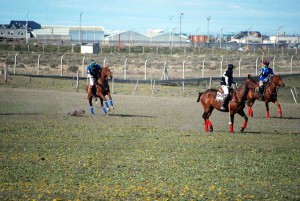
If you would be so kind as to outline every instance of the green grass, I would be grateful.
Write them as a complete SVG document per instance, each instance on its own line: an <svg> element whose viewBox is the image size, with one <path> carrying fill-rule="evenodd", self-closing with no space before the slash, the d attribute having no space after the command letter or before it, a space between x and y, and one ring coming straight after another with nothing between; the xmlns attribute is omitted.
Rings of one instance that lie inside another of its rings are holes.
<svg viewBox="0 0 300 201"><path fill-rule="evenodd" d="M1 120L1 184L2 198L7 199L44 200L59 199L111 199L115 200L150 199L168 200L179 199L188 200L201 199L224 200L228 199L253 200L294 200L299 199L299 174L300 155L299 145L300 141L298 135L275 135L271 134L255 135L234 135L226 133L207 134L191 131L181 131L170 129L147 127L125 126L101 121L95 127L96 119L91 118L88 122L85 117L68 119L60 116L21 115L6 118L5 124Z"/></svg>
<svg viewBox="0 0 300 201"><path fill-rule="evenodd" d="M71 117L66 115L70 109L83 107L88 108L83 89L77 94L69 81L56 80L53 86L46 80L33 79L28 85L28 77L15 77L7 84L1 83L0 111L0 200L7 200L299 200L300 165L299 106L289 103L290 99L282 99L284 118L263 119L264 111L258 102L255 108L255 117L250 119L246 133L228 133L227 114L215 112L211 117L216 133L204 133L202 128L197 125L202 123L200 106L196 102L196 97L189 95L183 97L179 89L160 86L162 90L168 91L173 90L162 97L151 97L146 90L149 85L141 86L139 96L134 97L128 91L133 88L115 85L118 94L113 94L116 108L114 114L106 117L102 115L100 107L95 106L96 115L86 114L82 117ZM289 78L289 86L298 83L297 79ZM241 119L237 117L235 130L238 130ZM187 88L188 95L194 88Z"/></svg>

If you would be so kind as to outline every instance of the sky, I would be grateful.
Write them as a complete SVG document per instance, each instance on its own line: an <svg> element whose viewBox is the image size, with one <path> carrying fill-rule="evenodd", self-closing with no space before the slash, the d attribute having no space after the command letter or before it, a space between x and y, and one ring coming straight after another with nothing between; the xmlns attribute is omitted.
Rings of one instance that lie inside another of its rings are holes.
<svg viewBox="0 0 300 201"><path fill-rule="evenodd" d="M192 0L89 0L0 0L1 4L0 9L0 24L9 24L11 20L27 20L34 21L42 25L80 26L80 18L82 26L102 26L106 31L113 30L131 30L141 33L145 33L150 29L161 29L166 32L172 31L179 32L181 27L181 32L189 35L198 34L218 34L222 31L223 34L237 33L241 31L259 31L263 34L268 35L272 35L276 34L279 27L279 33L284 32L291 35L300 35L300 0ZM206 19L210 16L210 20Z"/></svg>

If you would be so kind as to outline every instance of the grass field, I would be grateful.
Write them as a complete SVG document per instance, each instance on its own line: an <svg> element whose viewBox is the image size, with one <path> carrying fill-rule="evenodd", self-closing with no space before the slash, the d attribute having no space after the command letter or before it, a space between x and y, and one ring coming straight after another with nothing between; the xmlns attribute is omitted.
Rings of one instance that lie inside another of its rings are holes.
<svg viewBox="0 0 300 201"><path fill-rule="evenodd" d="M285 79L287 87L279 90L279 98L283 111L283 118L277 118L277 110L273 104L270 105L271 118L266 120L264 105L257 101L254 106L254 117L249 119L249 123L244 133L229 133L228 114L214 111L211 117L215 132L211 133L203 133L202 107L196 102L198 89L194 86L187 89L183 95L178 87L158 86L153 98L148 91L150 86L139 85L137 96L133 96L131 92L133 85L116 84L114 97L115 109L109 116L104 116L99 105L95 106L96 115L90 115L87 100L83 88L76 92L70 81L56 80L52 86L53 80L45 80L33 79L29 85L28 77L12 77L7 84L0 82L0 164L1 200L300 200L300 106L294 104L288 87L299 86L299 76ZM86 110L86 114L81 117L67 116L68 112L78 108ZM235 130L238 131L243 122L242 117L236 116ZM163 90L173 92L162 95Z"/></svg>

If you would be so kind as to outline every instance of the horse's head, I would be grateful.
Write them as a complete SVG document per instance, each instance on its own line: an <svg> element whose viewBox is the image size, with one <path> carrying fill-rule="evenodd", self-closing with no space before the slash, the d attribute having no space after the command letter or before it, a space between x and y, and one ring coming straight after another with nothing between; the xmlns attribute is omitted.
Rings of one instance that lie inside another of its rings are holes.
<svg viewBox="0 0 300 201"><path fill-rule="evenodd" d="M101 77L105 79L109 77L109 78L113 78L113 74L109 68L109 66L107 66L103 68L101 73Z"/></svg>
<svg viewBox="0 0 300 201"><path fill-rule="evenodd" d="M248 77L246 81L245 80L246 84L246 87L250 90L259 91L259 84L252 78L250 74L248 74Z"/></svg>
<svg viewBox="0 0 300 201"><path fill-rule="evenodd" d="M271 77L270 80L275 86L284 87L285 87L285 84L280 75L275 75Z"/></svg>

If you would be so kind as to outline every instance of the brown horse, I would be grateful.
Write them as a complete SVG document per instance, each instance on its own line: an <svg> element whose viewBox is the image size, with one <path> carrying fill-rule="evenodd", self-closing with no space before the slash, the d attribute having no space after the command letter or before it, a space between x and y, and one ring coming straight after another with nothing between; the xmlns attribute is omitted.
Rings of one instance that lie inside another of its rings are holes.
<svg viewBox="0 0 300 201"><path fill-rule="evenodd" d="M279 117L282 117L282 111L281 106L278 100L277 99L277 95L278 87L284 87L285 85L280 75L275 75L271 77L270 78L269 82L265 88L265 91L263 95L263 101L265 102L266 110L266 117L269 118L270 118L269 107L269 102L273 102L277 107L278 109L278 113ZM253 116L253 112L252 107L256 99L259 99L259 95L249 92L247 96L248 116Z"/></svg>
<svg viewBox="0 0 300 201"><path fill-rule="evenodd" d="M108 82L108 78L112 78L113 76L112 72L110 71L109 66L107 66L103 68L99 77L95 83L96 91L96 96L100 98L100 104L102 109L105 115L110 109L107 100L105 96L107 95L109 97L111 109L114 109L113 104L112 98L111 96L109 87ZM94 113L94 111L92 103L93 95L93 94L89 85L90 85L89 83L86 87L88 102L89 100L90 110L93 115ZM105 105L104 107L103 101L104 100Z"/></svg>
<svg viewBox="0 0 300 201"><path fill-rule="evenodd" d="M209 89L203 92L199 92L199 95L197 101L198 103L200 100L204 109L204 112L202 116L204 120L204 125L205 131L213 131L213 127L211 122L210 122L209 118L214 108L215 108L220 111L225 112L229 112L230 114L230 132L233 132L234 116L236 112L246 120L240 130L242 132L243 132L247 125L248 119L243 110L245 106L246 97L248 93L249 90L258 90L259 86L257 82L249 75L248 76L248 77L241 86L239 86L237 90L233 92L232 99L229 103L227 109L225 110L220 110L221 104L222 106L222 101L219 101L216 99L218 90L214 89Z"/></svg>

